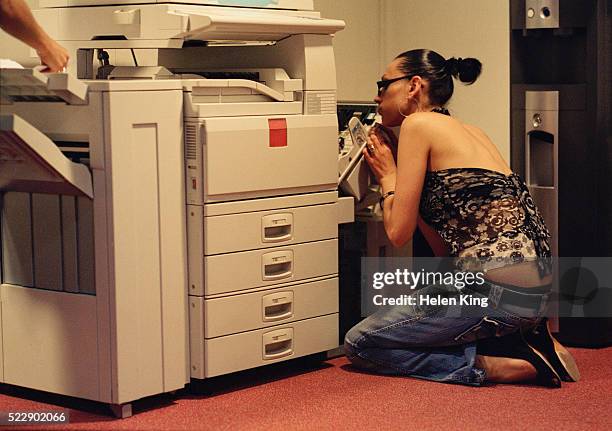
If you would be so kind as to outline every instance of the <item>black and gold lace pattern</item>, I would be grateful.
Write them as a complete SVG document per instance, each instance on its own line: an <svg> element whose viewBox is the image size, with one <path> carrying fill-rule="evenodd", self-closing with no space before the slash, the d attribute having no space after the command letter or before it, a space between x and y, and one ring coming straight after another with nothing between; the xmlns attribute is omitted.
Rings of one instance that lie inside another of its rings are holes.
<svg viewBox="0 0 612 431"><path fill-rule="evenodd" d="M509 259L514 262L521 262L526 257L550 257L549 233L524 182L515 174L507 175L482 168L455 168L438 171L427 172L420 204L420 211L422 219L437 231L445 242L452 256L460 256L465 251L471 257L476 257L484 263L499 258Z"/></svg>

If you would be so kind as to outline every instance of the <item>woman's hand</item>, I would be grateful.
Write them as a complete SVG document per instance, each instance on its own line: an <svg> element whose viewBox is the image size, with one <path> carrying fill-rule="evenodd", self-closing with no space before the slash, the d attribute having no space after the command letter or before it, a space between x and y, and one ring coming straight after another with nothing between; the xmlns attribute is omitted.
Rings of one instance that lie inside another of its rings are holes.
<svg viewBox="0 0 612 431"><path fill-rule="evenodd" d="M371 129L376 135L382 143L384 143L390 147L394 159L397 163L398 144L398 139L393 130L379 123L375 123Z"/></svg>
<svg viewBox="0 0 612 431"><path fill-rule="evenodd" d="M68 52L54 40L48 37L45 37L38 47L37 52L41 60L41 63L46 67L42 72L60 72L67 66L69 58Z"/></svg>
<svg viewBox="0 0 612 431"><path fill-rule="evenodd" d="M397 151L398 143L398 139L392 129L385 126L379 123L375 123L372 127L372 132L376 133L376 134L381 142L385 143L390 146L395 155Z"/></svg>
<svg viewBox="0 0 612 431"><path fill-rule="evenodd" d="M385 191L394 189L396 176L396 165L392 149L389 144L381 140L376 132L368 134L368 143L363 151L364 156L378 182Z"/></svg>

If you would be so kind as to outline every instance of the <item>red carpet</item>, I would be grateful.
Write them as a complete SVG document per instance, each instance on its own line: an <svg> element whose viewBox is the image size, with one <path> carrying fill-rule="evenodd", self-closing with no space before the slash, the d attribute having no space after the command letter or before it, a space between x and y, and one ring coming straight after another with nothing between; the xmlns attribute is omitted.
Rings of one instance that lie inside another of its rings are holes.
<svg viewBox="0 0 612 431"><path fill-rule="evenodd" d="M332 360L318 368L279 379L279 373L258 370L256 375L238 376L236 381L224 382L227 387L211 395L191 395L186 391L178 394L154 397L134 403L134 417L119 421L106 415L103 406L0 385L0 411L57 409L70 408L71 426L47 427L47 429L170 430L344 430L374 429L381 430L441 430L488 430L495 429L530 430L612 430L612 348L598 350L572 349L584 379L577 383L565 383L563 388L555 390L531 386L508 385L474 388L427 382L409 378L387 377L359 373L349 367L345 358ZM76 406L87 411L72 410Z"/></svg>

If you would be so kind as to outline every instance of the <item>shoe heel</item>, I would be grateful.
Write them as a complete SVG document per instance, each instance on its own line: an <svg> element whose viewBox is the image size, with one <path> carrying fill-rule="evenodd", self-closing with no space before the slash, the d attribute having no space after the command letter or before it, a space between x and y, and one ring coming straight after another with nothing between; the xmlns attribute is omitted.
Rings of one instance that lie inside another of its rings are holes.
<svg viewBox="0 0 612 431"><path fill-rule="evenodd" d="M576 363L570 352L560 343L553 337L547 321L542 321L537 327L530 331L524 332L523 335L529 345L536 350L542 353L545 358L553 367L562 380L568 382L577 382L580 378L580 373Z"/></svg>
<svg viewBox="0 0 612 431"><path fill-rule="evenodd" d="M562 365L565 372L563 376L564 380L567 381L577 382L581 378L579 370L575 361L573 357L567 349L562 345L551 335L550 335L553 340L554 348L556 354L559 360Z"/></svg>

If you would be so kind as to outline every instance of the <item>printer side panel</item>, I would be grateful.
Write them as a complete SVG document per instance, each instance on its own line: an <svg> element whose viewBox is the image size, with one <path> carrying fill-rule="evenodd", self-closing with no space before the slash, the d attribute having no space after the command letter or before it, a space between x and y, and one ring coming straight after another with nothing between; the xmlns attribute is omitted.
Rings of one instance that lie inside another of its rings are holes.
<svg viewBox="0 0 612 431"><path fill-rule="evenodd" d="M186 219L183 181L182 112L182 94L180 90L163 91L139 91L109 92L104 94L105 138L105 178L108 243L114 245L109 255L110 275L110 311L112 342L113 403L123 403L146 396L182 388L187 380L186 373L187 348L186 341L187 324L186 317Z"/></svg>

